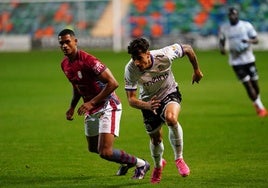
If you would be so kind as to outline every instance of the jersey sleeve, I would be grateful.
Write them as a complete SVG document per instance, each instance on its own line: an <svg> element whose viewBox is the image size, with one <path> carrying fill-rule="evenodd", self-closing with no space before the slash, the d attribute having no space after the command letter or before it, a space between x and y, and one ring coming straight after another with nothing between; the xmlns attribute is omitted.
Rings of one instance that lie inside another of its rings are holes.
<svg viewBox="0 0 268 188"><path fill-rule="evenodd" d="M174 60L176 58L181 58L184 54L182 47L180 44L175 43L175 44L168 46L165 47L160 50L166 55L164 56L167 56L171 61Z"/></svg>
<svg viewBox="0 0 268 188"><path fill-rule="evenodd" d="M131 67L132 60L130 60L130 62L126 65L125 70L124 78L125 84L125 90L137 90L137 87L138 81L135 75L135 70L134 72L132 65Z"/></svg>
<svg viewBox="0 0 268 188"><path fill-rule="evenodd" d="M257 37L257 33L252 24L248 22L247 23L248 33L247 33L249 38L253 38Z"/></svg>
<svg viewBox="0 0 268 188"><path fill-rule="evenodd" d="M106 65L104 65L101 61L96 58L92 56L89 56L87 60L87 64L92 71L93 71L95 75L99 75L107 68Z"/></svg>

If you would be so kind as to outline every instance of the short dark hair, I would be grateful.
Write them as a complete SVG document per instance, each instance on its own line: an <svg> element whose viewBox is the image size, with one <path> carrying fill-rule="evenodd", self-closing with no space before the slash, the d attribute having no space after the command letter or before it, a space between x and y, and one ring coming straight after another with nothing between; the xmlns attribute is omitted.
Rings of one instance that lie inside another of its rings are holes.
<svg viewBox="0 0 268 188"><path fill-rule="evenodd" d="M234 7L230 7L228 13L229 14L237 14L238 16L239 12L238 9Z"/></svg>
<svg viewBox="0 0 268 188"><path fill-rule="evenodd" d="M75 36L75 34L73 30L69 29L64 29L57 35L59 36L69 35L68 34L71 36Z"/></svg>
<svg viewBox="0 0 268 188"><path fill-rule="evenodd" d="M149 43L146 39L142 38L137 38L133 40L132 40L129 45L128 48L128 54L131 54L132 59L135 60L140 58L140 53L144 53L148 51L149 47Z"/></svg>

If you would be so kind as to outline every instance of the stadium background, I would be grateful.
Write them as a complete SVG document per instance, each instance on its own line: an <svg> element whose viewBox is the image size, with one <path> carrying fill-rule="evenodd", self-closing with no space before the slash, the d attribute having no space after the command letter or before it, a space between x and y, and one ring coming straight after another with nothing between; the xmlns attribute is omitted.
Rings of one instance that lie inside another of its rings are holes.
<svg viewBox="0 0 268 188"><path fill-rule="evenodd" d="M268 31L268 11L267 0L196 0L191 1L185 0L161 0L157 1L149 0L102 0L98 1L94 0L77 1L67 0L68 1L55 0L44 1L16 0L6 1L4 0L0 2L0 51L21 50L56 48L57 44L56 36L59 31L65 27L74 29L81 40L80 41L80 46L94 48L104 48L118 50L123 50L131 37L145 36L150 39L153 46L164 45L174 41L191 43L195 47L201 49L212 49L217 47L217 34L219 25L226 21L226 11L229 6L235 6L241 10L240 17L253 23L260 35L261 43L255 48L268 49L268 44L266 35Z"/></svg>
<svg viewBox="0 0 268 188"><path fill-rule="evenodd" d="M110 49L118 50L123 49L138 25L148 39L152 36L149 31L153 20L149 13L137 13L137 6L128 0L114 0L115 4L110 4L110 1L60 1L44 0L29 4L30 0L13 1L0 0L1 25L0 34L0 143L0 187L6 188L53 187L57 188L76 187L96 187L121 188L128 187L151 188L150 173L142 181L134 181L130 178L134 169L125 176L119 177L113 176L119 165L105 161L97 155L88 153L83 127L83 118L76 114L73 121L66 121L65 112L69 105L71 94L71 87L61 70L60 65L63 55L58 47L57 32L64 27L74 27L79 37L79 45L84 45L90 53L101 59L112 71L120 86L116 92L123 103L123 113L121 121L120 136L115 143L115 148L120 148L146 159L153 164L148 147L149 142L143 127L140 111L129 106L125 95L123 73L125 63L130 59L126 51L114 52ZM161 183L155 187L172 188L176 187L185 188L237 188L246 187L268 188L268 149L267 144L268 118L259 118L241 85L238 81L227 63L228 57L220 55L219 49L207 50L202 49L215 47L215 34L205 34L205 28L217 28L220 21L211 21L214 14L227 9L231 1L193 1L181 0L176 2L177 13L174 18L176 23L185 18L185 24L178 24L178 27L170 27L174 32L167 30L153 41L155 45L176 40L186 40L203 50L195 50L204 75L200 84L191 85L191 65L186 57L173 64L174 76L179 82L183 97L180 121L184 130L184 157L191 169L191 175L186 178L179 177L174 162L173 152L168 142L168 128L163 126L165 145L164 157L168 162L164 171ZM233 1L242 11L241 16L246 19L255 19L254 24L264 38L259 40L261 45L267 45L267 32L257 27L257 24L263 28L267 22L267 1L243 1ZM267 63L268 55L266 50L255 50L263 102L267 107L268 101L268 70ZM172 20L163 16L165 9L159 7L166 1L152 0L146 7L146 12L153 9L162 14L158 21L162 24ZM195 27L194 16L204 9L208 16L200 27ZM146 25L140 25L135 22L137 15L146 18ZM111 26L113 14L117 17L119 13L124 16ZM63 11L60 21L54 21L54 14ZM187 24L199 30L182 31ZM71 25L67 24L68 14L74 16ZM209 3L211 8L209 13L202 3ZM48 26L53 26L51 35L45 32ZM76 20L86 20L85 25L80 26ZM107 16L109 21L104 24L100 20ZM109 13L107 10L109 6L116 10ZM119 28L114 36L110 33ZM141 5L148 1L140 0ZM101 26L105 28L95 32ZM91 23L96 16L96 23ZM115 45L114 41L122 43ZM115 9L119 5L122 9ZM254 9L255 13L248 13ZM136 12L131 14L133 8ZM111 34L106 36L106 32Z"/></svg>

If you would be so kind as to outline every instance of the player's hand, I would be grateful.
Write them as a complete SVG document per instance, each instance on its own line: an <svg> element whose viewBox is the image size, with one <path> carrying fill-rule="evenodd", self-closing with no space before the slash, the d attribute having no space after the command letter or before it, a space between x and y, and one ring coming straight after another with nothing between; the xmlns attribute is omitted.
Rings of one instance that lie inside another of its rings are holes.
<svg viewBox="0 0 268 188"><path fill-rule="evenodd" d="M196 69L194 72L193 76L192 77L192 84L196 83L194 82L198 83L200 83L198 82L202 79L203 75L203 74L200 69Z"/></svg>
<svg viewBox="0 0 268 188"><path fill-rule="evenodd" d="M79 116L80 114L80 116L85 114L89 111L94 108L93 102L92 104L89 100L89 102L87 102L83 104L79 107L78 111L77 112Z"/></svg>
<svg viewBox="0 0 268 188"><path fill-rule="evenodd" d="M66 119L70 121L74 120L73 119L74 110L75 109L71 108L67 110L69 111L66 112Z"/></svg>
<svg viewBox="0 0 268 188"><path fill-rule="evenodd" d="M160 107L160 100L158 100L157 101L156 96L153 96L151 100L149 102L149 107L150 105L149 110L150 108L151 112L152 110L155 115L157 114L156 110Z"/></svg>

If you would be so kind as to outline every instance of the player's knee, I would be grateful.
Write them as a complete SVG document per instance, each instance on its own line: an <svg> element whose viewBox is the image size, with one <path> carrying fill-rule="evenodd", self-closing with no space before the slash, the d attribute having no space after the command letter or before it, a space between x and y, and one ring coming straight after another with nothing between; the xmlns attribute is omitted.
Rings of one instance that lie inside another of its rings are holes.
<svg viewBox="0 0 268 188"><path fill-rule="evenodd" d="M159 145L162 141L162 138L160 137L156 138L152 138L151 141L154 146L155 146Z"/></svg>
<svg viewBox="0 0 268 188"><path fill-rule="evenodd" d="M171 113L167 113L165 119L166 119L166 123L170 126L177 124L177 116L175 114Z"/></svg>

